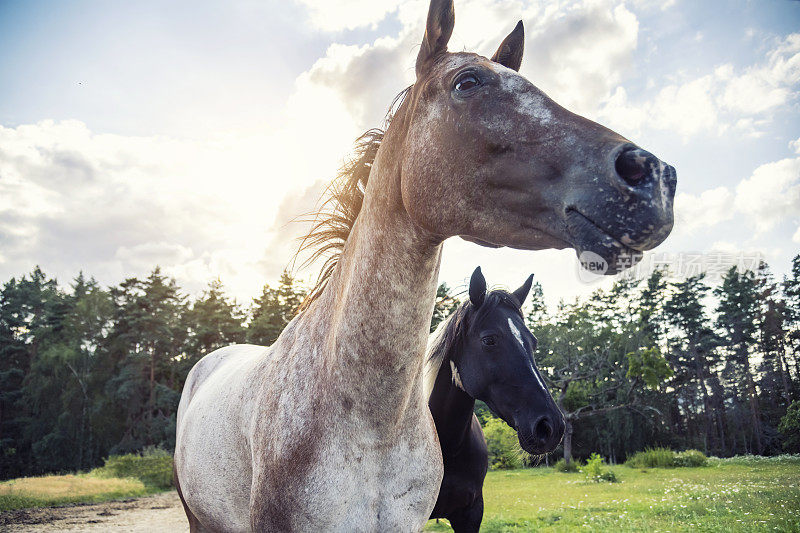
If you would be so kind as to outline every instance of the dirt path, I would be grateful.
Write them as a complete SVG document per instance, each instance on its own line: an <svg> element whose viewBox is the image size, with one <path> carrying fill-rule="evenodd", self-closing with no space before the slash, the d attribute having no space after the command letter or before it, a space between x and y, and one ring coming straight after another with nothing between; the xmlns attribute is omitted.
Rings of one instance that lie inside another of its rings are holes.
<svg viewBox="0 0 800 533"><path fill-rule="evenodd" d="M96 533L109 531L142 533L169 532L188 533L188 525L179 499L175 490L149 497L96 504L87 504L64 507L31 509L0 513L0 532L85 532Z"/></svg>

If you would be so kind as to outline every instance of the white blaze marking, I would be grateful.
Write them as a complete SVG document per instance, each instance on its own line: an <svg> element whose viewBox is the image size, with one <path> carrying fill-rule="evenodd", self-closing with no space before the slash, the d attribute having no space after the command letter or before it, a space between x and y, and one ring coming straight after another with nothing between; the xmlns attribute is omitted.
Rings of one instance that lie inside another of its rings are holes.
<svg viewBox="0 0 800 533"><path fill-rule="evenodd" d="M516 326L513 322L511 318L507 318L509 326L512 333L522 347L525 348L521 334L520 330ZM541 387L545 390L547 390L545 385L536 368L534 367L532 355L529 358L529 366Z"/></svg>
<svg viewBox="0 0 800 533"><path fill-rule="evenodd" d="M521 347L525 348L521 334L519 330L513 322L511 318L506 319L508 320L509 327L512 333L516 339L519 343Z"/></svg>
<svg viewBox="0 0 800 533"><path fill-rule="evenodd" d="M542 389L546 391L547 389L541 377L540 376L538 371L534 368L533 363L531 360L530 366L538 382L542 388Z"/></svg>

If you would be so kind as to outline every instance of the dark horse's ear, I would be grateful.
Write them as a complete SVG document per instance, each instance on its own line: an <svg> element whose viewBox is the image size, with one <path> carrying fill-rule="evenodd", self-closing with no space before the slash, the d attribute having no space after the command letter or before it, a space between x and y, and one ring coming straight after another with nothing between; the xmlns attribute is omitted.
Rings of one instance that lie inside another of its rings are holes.
<svg viewBox="0 0 800 533"><path fill-rule="evenodd" d="M477 267L471 276L469 290L469 298L474 307L480 307L485 299L486 289L486 282L480 267Z"/></svg>
<svg viewBox="0 0 800 533"><path fill-rule="evenodd" d="M454 9L453 0L431 0L427 20L425 32L417 58L416 65L416 72L418 77L423 73L428 62L436 56L446 51L448 42L452 34L454 23Z"/></svg>
<svg viewBox="0 0 800 533"><path fill-rule="evenodd" d="M524 302L531 288L534 275L532 273L524 283L524 284L512 293L515 296L521 307Z"/></svg>
<svg viewBox="0 0 800 533"><path fill-rule="evenodd" d="M523 22L520 20L512 32L504 39L491 59L496 62L501 64L515 71L519 71L522 60L524 48L524 33Z"/></svg>

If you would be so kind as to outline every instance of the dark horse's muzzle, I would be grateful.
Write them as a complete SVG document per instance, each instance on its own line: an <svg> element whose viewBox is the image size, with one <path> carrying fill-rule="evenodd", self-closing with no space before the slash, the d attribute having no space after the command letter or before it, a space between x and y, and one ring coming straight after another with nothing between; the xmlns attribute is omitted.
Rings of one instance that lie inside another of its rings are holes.
<svg viewBox="0 0 800 533"><path fill-rule="evenodd" d="M527 452L535 455L552 452L560 443L564 434L565 426L563 415L559 412L552 413L543 415L536 419L530 428L518 428L518 437L521 447Z"/></svg>

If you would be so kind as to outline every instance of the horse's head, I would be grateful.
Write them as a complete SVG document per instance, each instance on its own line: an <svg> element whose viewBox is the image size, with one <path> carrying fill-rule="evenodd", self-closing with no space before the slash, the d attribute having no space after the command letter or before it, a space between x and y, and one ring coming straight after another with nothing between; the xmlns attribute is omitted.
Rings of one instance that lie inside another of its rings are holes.
<svg viewBox="0 0 800 533"><path fill-rule="evenodd" d="M486 282L478 267L471 277L469 292L471 309L463 331L459 350L455 350L451 356L452 371L457 385L474 398L484 401L494 413L498 415L517 431L521 447L532 454L551 452L561 441L565 426L563 416L555 404L534 362L533 355L537 340L525 325L520 308L531 288L532 276L518 289L512 293L501 291L486 292Z"/></svg>
<svg viewBox="0 0 800 533"><path fill-rule="evenodd" d="M524 42L521 21L503 42L491 59L465 52L449 53L446 47L454 26L453 0L431 0L426 30L416 64L417 79L405 103L405 144L403 148L401 188L404 206L416 223L441 238L457 235L483 245L532 249L574 247L582 261L596 254L607 263L607 274L615 273L639 261L642 252L660 244L672 230L676 170L611 130L564 109L519 74Z"/></svg>

